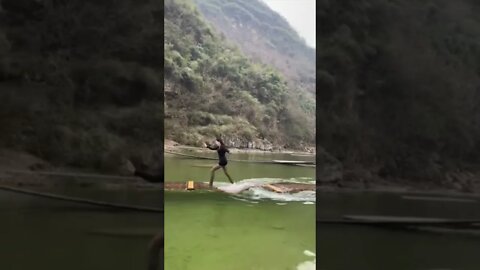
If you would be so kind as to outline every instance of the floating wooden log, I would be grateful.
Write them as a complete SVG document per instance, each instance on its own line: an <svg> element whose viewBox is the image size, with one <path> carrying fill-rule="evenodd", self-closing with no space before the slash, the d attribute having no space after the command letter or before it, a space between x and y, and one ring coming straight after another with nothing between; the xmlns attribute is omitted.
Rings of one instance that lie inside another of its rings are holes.
<svg viewBox="0 0 480 270"><path fill-rule="evenodd" d="M458 235L473 236L480 237L480 227L476 226L472 226L472 227L466 229L464 228L446 228L431 226L409 226L406 228L413 230L423 232L433 233L440 234L453 234Z"/></svg>
<svg viewBox="0 0 480 270"><path fill-rule="evenodd" d="M346 220L362 223L379 224L402 225L471 225L480 224L480 219L467 219L463 220L457 219L435 218L411 217L401 216L403 217L395 216L385 216L363 215L346 215L342 217Z"/></svg>
<svg viewBox="0 0 480 270"><path fill-rule="evenodd" d="M91 205L102 207L114 208L119 210L123 210L144 212L163 213L163 209L149 207L121 204L107 202L87 199L54 194L36 191L7 186L0 186L0 190L8 191L18 193L34 196L46 198L56 200Z"/></svg>
<svg viewBox="0 0 480 270"><path fill-rule="evenodd" d="M314 168L317 166L314 164L294 164L297 166L304 167Z"/></svg>
<svg viewBox="0 0 480 270"><path fill-rule="evenodd" d="M478 201L471 199L456 198L448 197L435 197L417 196L402 196L402 199L411 200L417 200L430 201L449 202L471 203L474 203Z"/></svg>
<svg viewBox="0 0 480 270"><path fill-rule="evenodd" d="M287 164L291 165L304 164L311 164L315 163L311 161L306 161L290 160L272 160L272 162L280 164Z"/></svg>
<svg viewBox="0 0 480 270"><path fill-rule="evenodd" d="M160 228L151 227L153 228L123 228L103 229L90 231L87 233L91 234L104 236L119 237L149 237L153 236L157 234L163 230L160 226Z"/></svg>
<svg viewBox="0 0 480 270"><path fill-rule="evenodd" d="M282 193L294 193L302 191L316 191L316 184L301 183L283 182L279 182L275 183L268 184L258 185L258 187L263 187L272 191ZM187 191L187 182L166 182L163 184L165 190L178 191ZM216 188L211 189L208 184L209 183L195 181L193 190L207 190L223 192L223 191Z"/></svg>
<svg viewBox="0 0 480 270"><path fill-rule="evenodd" d="M344 225L371 226L388 227L411 228L425 226L439 228L456 228L464 230L471 229L479 229L480 221L478 220L460 220L438 219L431 219L415 218L410 220L406 219L400 220L386 220L382 219L374 220L360 220L338 219L317 219L317 224Z"/></svg>
<svg viewBox="0 0 480 270"><path fill-rule="evenodd" d="M5 173L12 174L28 174L35 175L56 176L63 176L67 177L84 178L94 178L109 179L130 180L138 180L138 178L137 177L129 176L109 175L101 174L94 174L78 173L62 172L42 171L38 171L16 170L6 170Z"/></svg>

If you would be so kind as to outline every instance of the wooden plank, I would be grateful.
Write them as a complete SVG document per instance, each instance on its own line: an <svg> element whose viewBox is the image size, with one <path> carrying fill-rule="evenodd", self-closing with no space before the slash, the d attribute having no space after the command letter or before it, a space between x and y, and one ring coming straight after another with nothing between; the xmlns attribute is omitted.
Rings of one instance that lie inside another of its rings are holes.
<svg viewBox="0 0 480 270"><path fill-rule="evenodd" d="M273 162L283 164L312 164L314 163L310 161L306 161L290 160L272 160Z"/></svg>
<svg viewBox="0 0 480 270"><path fill-rule="evenodd" d="M189 182L167 182L163 184L165 190L170 191L188 191L203 190L207 190L220 191L215 188L211 189L208 183L201 182L197 181L192 181L194 188L193 190L187 190L187 183Z"/></svg>
<svg viewBox="0 0 480 270"><path fill-rule="evenodd" d="M455 198L447 197L436 197L418 196L402 196L402 199L411 200L418 200L431 201L450 202L472 203L478 202L476 200L470 199Z"/></svg>

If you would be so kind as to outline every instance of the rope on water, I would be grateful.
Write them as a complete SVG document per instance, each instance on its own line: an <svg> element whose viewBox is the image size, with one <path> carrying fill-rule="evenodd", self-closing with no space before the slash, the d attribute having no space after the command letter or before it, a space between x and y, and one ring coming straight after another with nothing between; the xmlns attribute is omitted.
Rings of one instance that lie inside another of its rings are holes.
<svg viewBox="0 0 480 270"><path fill-rule="evenodd" d="M49 193L40 192L8 186L0 185L0 190L1 190L40 197L57 200L85 204L103 207L116 208L114 209L133 211L143 212L164 213L163 209L156 208L150 207L139 206L120 204L106 202L86 199L82 198L66 196Z"/></svg>

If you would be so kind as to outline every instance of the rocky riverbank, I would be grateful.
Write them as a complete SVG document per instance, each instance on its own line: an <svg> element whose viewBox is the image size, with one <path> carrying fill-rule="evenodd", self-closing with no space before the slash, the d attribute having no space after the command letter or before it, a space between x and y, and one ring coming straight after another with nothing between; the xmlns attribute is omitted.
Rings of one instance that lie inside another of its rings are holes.
<svg viewBox="0 0 480 270"><path fill-rule="evenodd" d="M383 175L379 169L375 168L366 168L359 165L347 167L340 161L321 148L317 148L316 159L316 177L319 184L319 190L328 191L372 191L415 192L413 191L424 192L433 191L437 193L450 193L475 194L480 194L480 168L476 170L464 171L459 170L438 172L435 177L426 178L426 177L407 178L395 177L387 175Z"/></svg>
<svg viewBox="0 0 480 270"><path fill-rule="evenodd" d="M348 170L340 169L331 165L323 167L321 164L317 164L317 190L327 192L370 192L421 193L467 195L480 196L480 172L446 172L442 178L434 180L423 180L419 179L415 180L398 178L383 178L372 172L364 169Z"/></svg>
<svg viewBox="0 0 480 270"><path fill-rule="evenodd" d="M315 147L306 147L304 151L291 149L281 148L274 148L276 149L270 148L266 149L258 147L243 148L229 147L229 150L233 153L281 153L296 154L310 156L315 156ZM201 153L202 152L207 152L212 151L204 147L184 145L171 140L165 140L164 145L164 150L169 151L174 151L178 150L187 149L192 151Z"/></svg>

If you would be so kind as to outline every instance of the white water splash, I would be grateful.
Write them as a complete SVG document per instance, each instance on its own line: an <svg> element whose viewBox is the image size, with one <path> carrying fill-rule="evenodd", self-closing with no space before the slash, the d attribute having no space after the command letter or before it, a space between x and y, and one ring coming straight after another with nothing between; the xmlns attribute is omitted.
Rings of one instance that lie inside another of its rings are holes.
<svg viewBox="0 0 480 270"><path fill-rule="evenodd" d="M299 177L295 179L304 180L302 181L310 180L306 182L312 182L313 178L311 177ZM313 182L315 182L314 180Z"/></svg>
<svg viewBox="0 0 480 270"><path fill-rule="evenodd" d="M315 270L316 268L316 259L312 260L314 261L306 261L298 265L296 269L299 270Z"/></svg>
<svg viewBox="0 0 480 270"><path fill-rule="evenodd" d="M233 194L237 194L243 191L247 190L251 188L259 185L260 184L246 182L244 183L240 183L230 184L219 186L217 186L217 188L225 192Z"/></svg>
<svg viewBox="0 0 480 270"><path fill-rule="evenodd" d="M293 183L303 183L303 184L307 183L311 184L315 184L315 182L312 177L297 177L295 178L291 178L286 182Z"/></svg>
<svg viewBox="0 0 480 270"><path fill-rule="evenodd" d="M240 181L233 184L232 184L221 182L214 183L214 186L219 189L225 192L233 194L236 194L249 189L253 187L260 186L266 184L276 183L284 181L284 179L274 178L255 178L251 179L245 179Z"/></svg>
<svg viewBox="0 0 480 270"><path fill-rule="evenodd" d="M295 193L278 193L263 188L262 185L282 182L297 183L305 183L305 181L300 181L293 179L288 180L276 178L256 178L252 179L247 179L239 181L234 184L224 183L215 183L215 187L223 191L231 194L235 194L236 199L259 200L270 199L270 200L286 202L309 202L309 204L313 204L316 200L316 196L315 191L303 191Z"/></svg>
<svg viewBox="0 0 480 270"><path fill-rule="evenodd" d="M312 257L314 257L317 255L313 252L308 250L305 250L304 253L304 255Z"/></svg>
<svg viewBox="0 0 480 270"><path fill-rule="evenodd" d="M259 202L254 202L253 200L253 202L250 200L246 199L236 196L231 196L229 197L235 200L249 203L257 203Z"/></svg>
<svg viewBox="0 0 480 270"><path fill-rule="evenodd" d="M306 261L301 263L297 266L296 270L312 270L316 269L316 258L311 261ZM304 255L311 257L316 257L316 254L311 251L307 250L303 251Z"/></svg>
<svg viewBox="0 0 480 270"><path fill-rule="evenodd" d="M291 194L287 193L277 193L272 191L266 190L261 187L254 187L244 194L249 197L256 200L268 199L276 201L293 202L316 202L316 195L314 191L303 191Z"/></svg>

